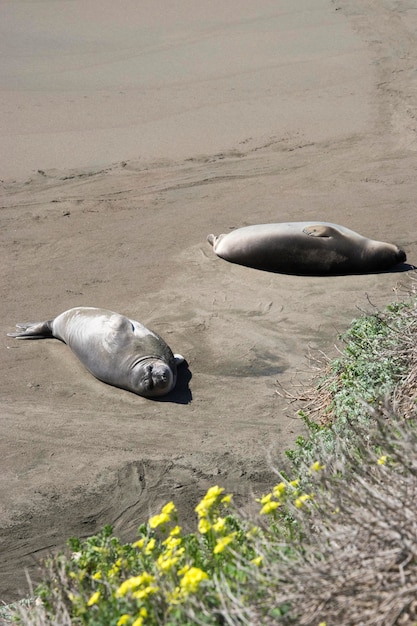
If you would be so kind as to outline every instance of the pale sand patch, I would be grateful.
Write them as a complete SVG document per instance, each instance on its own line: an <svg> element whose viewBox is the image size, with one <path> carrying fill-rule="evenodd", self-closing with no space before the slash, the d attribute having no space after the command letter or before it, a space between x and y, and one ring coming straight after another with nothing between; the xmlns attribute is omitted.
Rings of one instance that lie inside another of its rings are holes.
<svg viewBox="0 0 417 626"><path fill-rule="evenodd" d="M241 143L251 138L298 135L306 141L318 141L364 131L370 119L369 100L371 70L363 43L353 34L347 21L329 6L329 0L302 0L215 2L191 0L178 3L96 0L29 2L3 3L0 9L0 138L2 145L0 160L0 178L25 177L37 169L87 167L102 167L119 160L183 159L191 156L241 148Z"/></svg>

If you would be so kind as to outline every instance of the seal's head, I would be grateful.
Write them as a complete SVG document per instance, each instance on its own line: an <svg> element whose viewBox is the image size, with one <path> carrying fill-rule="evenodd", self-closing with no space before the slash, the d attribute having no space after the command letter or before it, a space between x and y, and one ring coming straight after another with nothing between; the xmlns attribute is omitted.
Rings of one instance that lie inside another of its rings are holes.
<svg viewBox="0 0 417 626"><path fill-rule="evenodd" d="M400 248L396 245L387 243L369 240L369 244L365 250L364 255L368 257L369 268L368 269L376 271L385 271L398 264L405 263L407 258L405 251Z"/></svg>
<svg viewBox="0 0 417 626"><path fill-rule="evenodd" d="M132 389L139 395L146 397L156 397L164 395L168 393L172 390L176 382L174 373L168 364L164 361L155 357L149 357L137 363L132 370Z"/></svg>
<svg viewBox="0 0 417 626"><path fill-rule="evenodd" d="M405 263L407 259L405 251L397 247L396 256L395 254L396 262L397 263Z"/></svg>

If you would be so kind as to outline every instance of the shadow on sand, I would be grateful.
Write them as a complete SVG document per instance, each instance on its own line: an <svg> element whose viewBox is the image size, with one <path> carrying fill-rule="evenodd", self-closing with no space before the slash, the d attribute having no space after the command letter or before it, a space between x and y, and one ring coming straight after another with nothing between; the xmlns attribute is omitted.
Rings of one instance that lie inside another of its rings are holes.
<svg viewBox="0 0 417 626"><path fill-rule="evenodd" d="M192 400L192 394L189 387L189 383L192 377L192 373L189 369L187 361L185 361L178 366L177 375L177 382L175 388L169 393L164 396L152 398L151 399L158 402L168 402L180 404L189 404Z"/></svg>

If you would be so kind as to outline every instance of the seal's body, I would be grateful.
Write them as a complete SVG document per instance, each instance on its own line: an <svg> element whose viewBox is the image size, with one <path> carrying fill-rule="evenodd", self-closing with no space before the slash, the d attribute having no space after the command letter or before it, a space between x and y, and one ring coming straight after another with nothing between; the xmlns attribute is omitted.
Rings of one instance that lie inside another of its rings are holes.
<svg viewBox="0 0 417 626"><path fill-rule="evenodd" d="M286 223L264 224L243 227L219 236L209 235L207 239L218 256L231 262L262 270L292 274L311 275L365 273L383 271L395 265L406 261L406 253L395 245L369 239L345 227L325 222L290 222Z"/></svg>
<svg viewBox="0 0 417 626"><path fill-rule="evenodd" d="M90 372L97 378L111 385L125 389L145 397L154 397L164 395L173 389L176 383L177 364L185 360L179 355L174 355L169 347L161 337L138 322L108 310L90 307L76 307L62 313L53 320L37 323L17 324L19 331L8 335L21 339L32 339L54 337L66 343Z"/></svg>

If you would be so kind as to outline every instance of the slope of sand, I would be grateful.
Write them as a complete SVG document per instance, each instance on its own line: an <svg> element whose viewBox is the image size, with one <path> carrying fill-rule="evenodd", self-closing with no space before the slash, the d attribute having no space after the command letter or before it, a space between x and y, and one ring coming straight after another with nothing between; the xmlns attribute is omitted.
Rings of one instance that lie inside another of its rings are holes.
<svg viewBox="0 0 417 626"><path fill-rule="evenodd" d="M138 524L169 499L176 501L183 524L193 524L193 508L206 488L216 483L235 493L239 505L270 487L283 452L303 429L293 409L277 392L282 387L295 394L310 379L309 350L332 352L337 333L371 303L382 306L395 298L394 288L409 281L407 273L315 278L267 274L220 261L206 242L206 235L249 224L274 221L323 220L341 223L372 238L394 242L406 249L410 263L417 261L415 75L417 6L414 2L370 0L342 2L300 0L220 2L185 1L176 5L153 1L116 3L104 0L46 2L7 2L0 5L1 266L2 346L1 372L0 599L11 600L27 590L24 566L34 575L39 558L74 534L84 536L111 522L123 538L133 538ZM100 383L90 376L66 346L54 340L18 342L5 336L18 321L44 320L76 305L101 306L124 313L158 331L187 361L174 394L161 401L150 401Z"/></svg>

